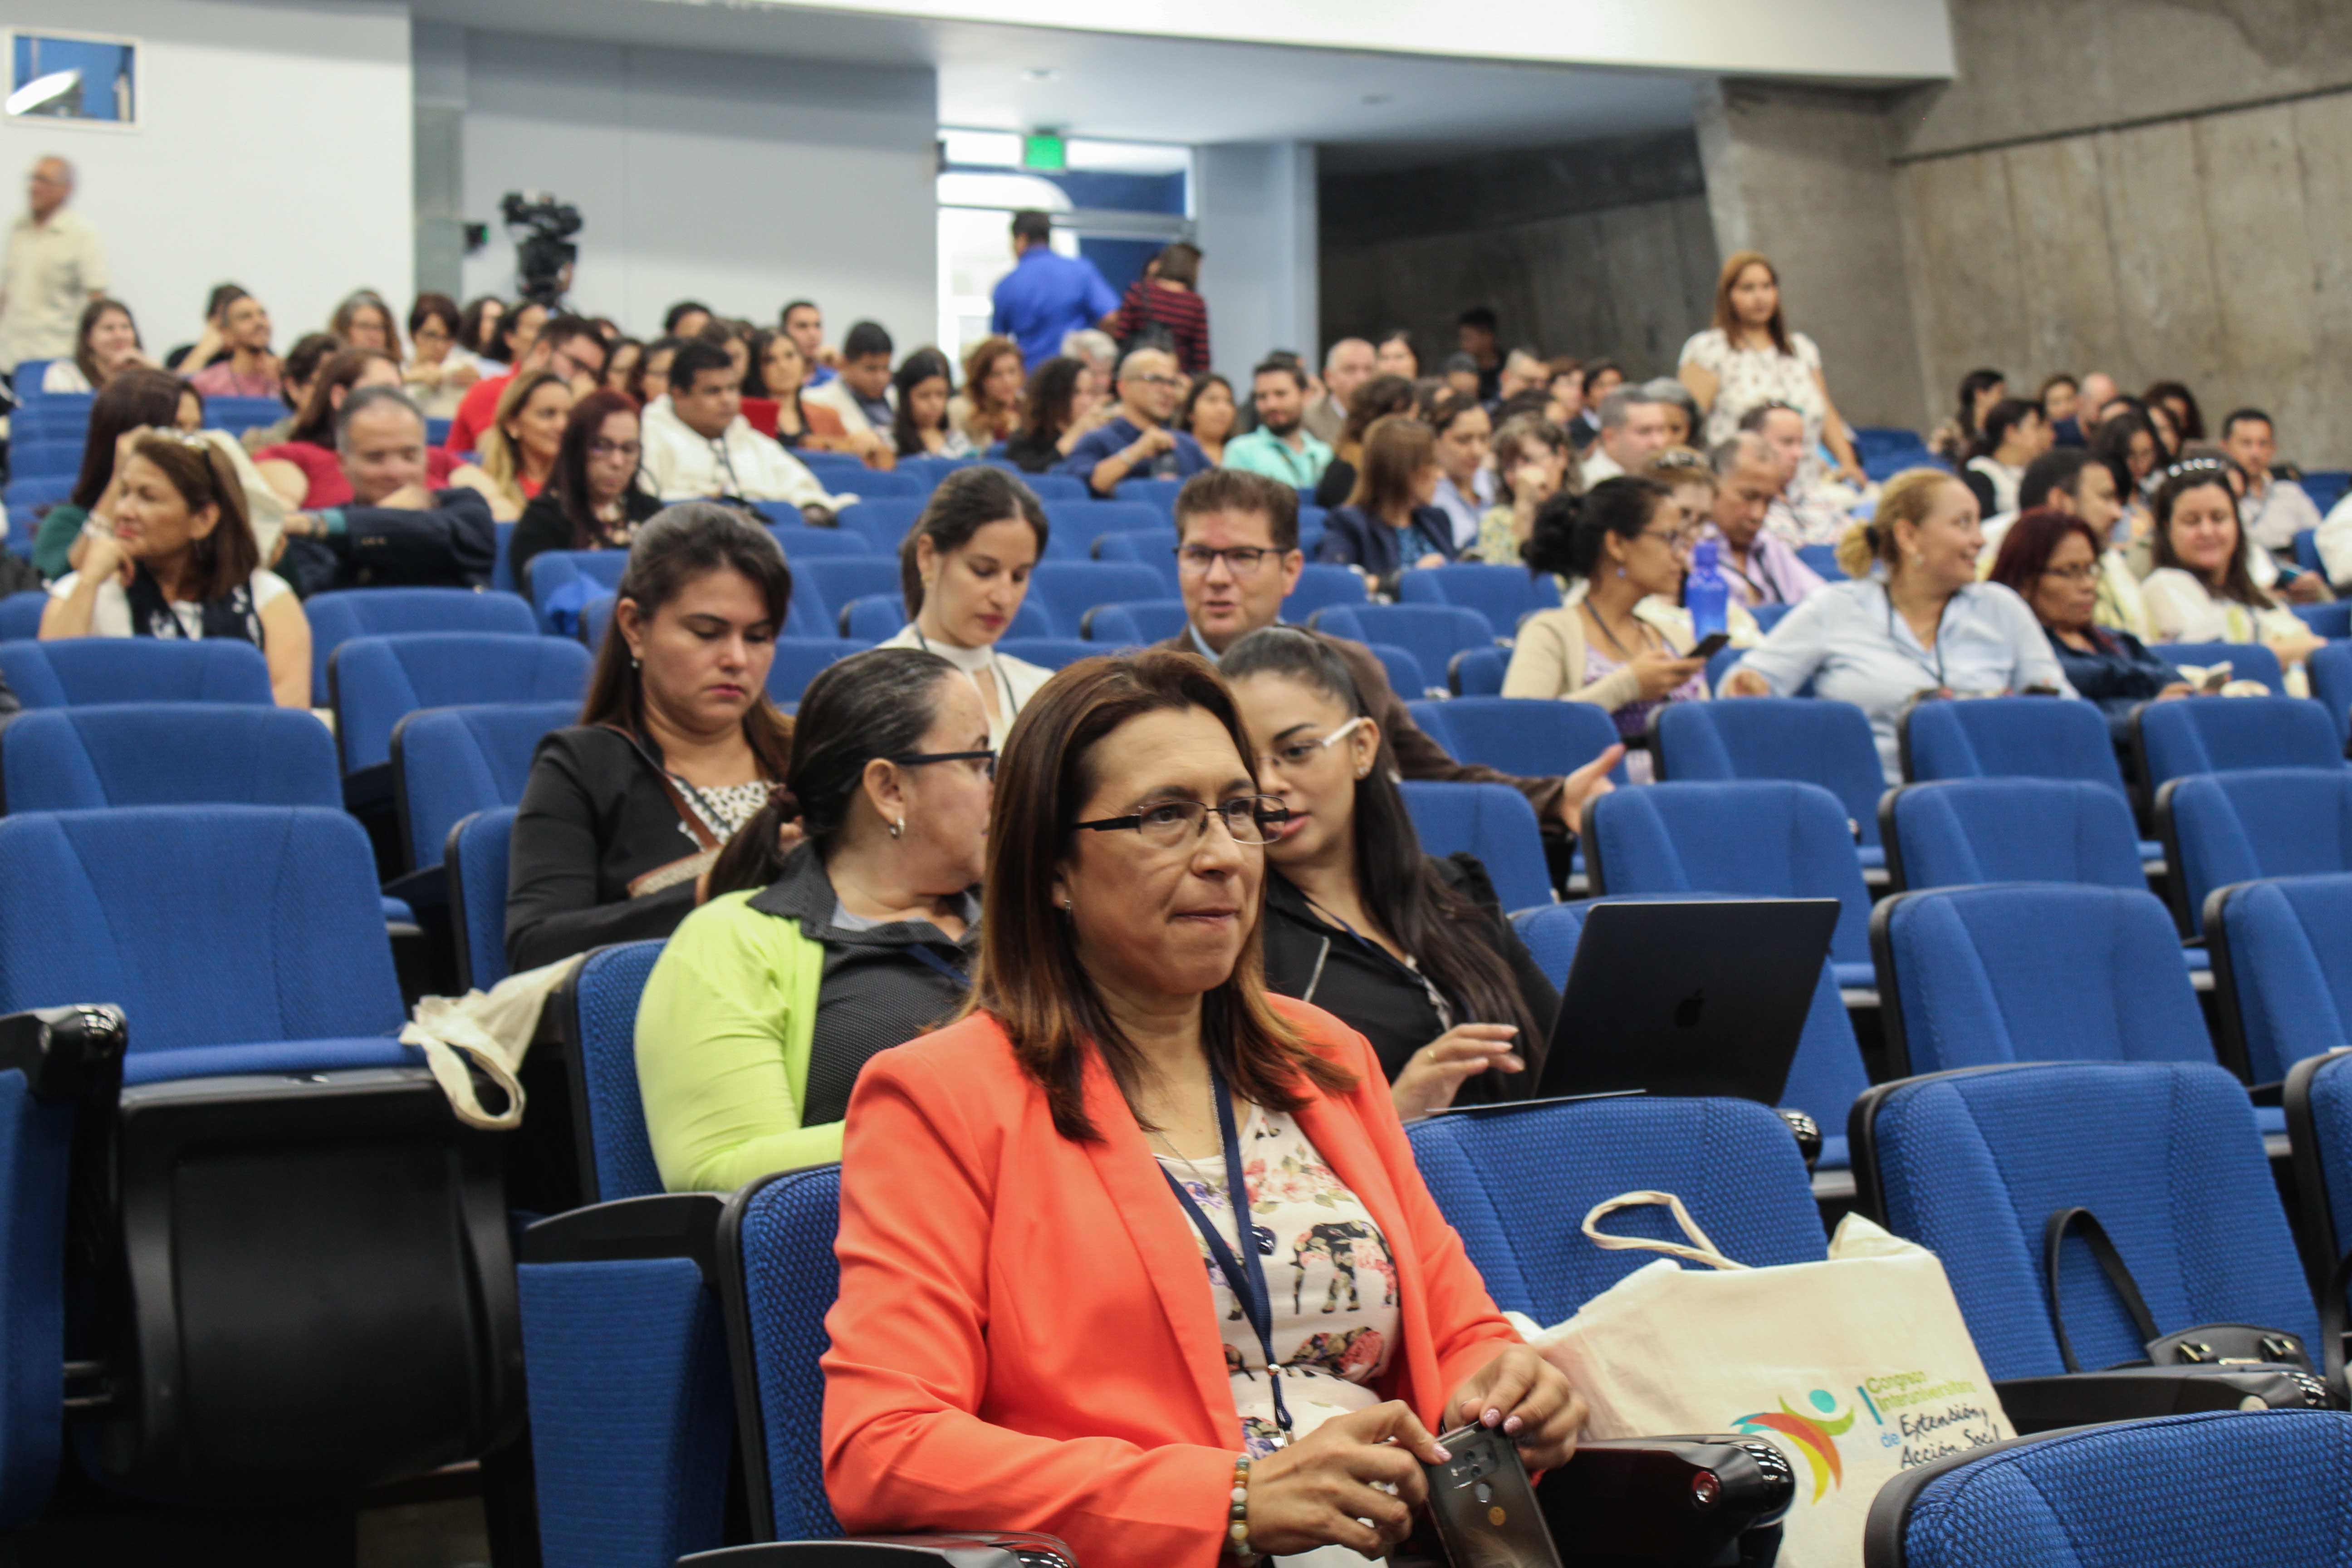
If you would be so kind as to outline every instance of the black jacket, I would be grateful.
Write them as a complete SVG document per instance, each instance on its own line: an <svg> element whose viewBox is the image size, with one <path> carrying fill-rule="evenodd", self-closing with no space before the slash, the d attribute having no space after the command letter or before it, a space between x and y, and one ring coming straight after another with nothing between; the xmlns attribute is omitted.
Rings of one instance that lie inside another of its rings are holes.
<svg viewBox="0 0 2352 1568"><path fill-rule="evenodd" d="M1434 552L1450 561L1456 555L1451 518L1436 506L1415 507L1409 528L1399 530L1360 507L1342 506L1327 513L1325 532L1317 552L1318 562L1356 566L1381 580L1385 590L1392 591L1396 576L1425 554Z"/></svg>
<svg viewBox="0 0 2352 1568"><path fill-rule="evenodd" d="M1268 989L1312 1002L1367 1037L1391 1082L1416 1052L1440 1036L1440 1018L1423 984L1387 955L1322 919L1288 879L1269 868L1262 939ZM1525 1099L1534 1093L1559 1006L1559 995L1504 914L1482 865L1473 857L1462 854L1431 861L1451 888L1473 904L1486 925L1486 934L1511 969L1540 1037L1517 1042L1528 1069L1518 1074L1481 1073L1465 1082L1454 1102L1471 1104ZM1493 1022L1469 1016L1456 1001L1454 1023Z"/></svg>
<svg viewBox="0 0 2352 1568"><path fill-rule="evenodd" d="M533 555L550 550L568 551L578 548L572 521L564 510L562 500L551 485L529 501L508 544L508 557L513 579L526 597L530 594L527 567ZM646 521L663 507L659 500L634 485L622 495L623 515L632 528ZM610 548L601 543L587 548Z"/></svg>
<svg viewBox="0 0 2352 1568"><path fill-rule="evenodd" d="M437 492L429 510L345 507L343 531L326 539L289 538L277 570L303 598L326 590L373 586L452 586L478 588L488 584L497 558L497 530L488 500L473 489L461 487Z"/></svg>

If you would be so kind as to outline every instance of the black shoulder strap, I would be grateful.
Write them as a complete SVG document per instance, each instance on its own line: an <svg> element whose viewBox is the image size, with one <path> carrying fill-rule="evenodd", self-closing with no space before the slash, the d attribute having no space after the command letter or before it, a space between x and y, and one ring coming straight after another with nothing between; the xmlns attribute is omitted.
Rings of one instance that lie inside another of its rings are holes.
<svg viewBox="0 0 2352 1568"><path fill-rule="evenodd" d="M2044 1258L2053 1327L2066 1373L2083 1372L2068 1338L2061 1297L2060 1278L2063 1247L2069 1232L2077 1230L2134 1322L2142 1346L2159 1338L2155 1321L2129 1270L2098 1220L2087 1208L2073 1207L2053 1211L2045 1226Z"/></svg>

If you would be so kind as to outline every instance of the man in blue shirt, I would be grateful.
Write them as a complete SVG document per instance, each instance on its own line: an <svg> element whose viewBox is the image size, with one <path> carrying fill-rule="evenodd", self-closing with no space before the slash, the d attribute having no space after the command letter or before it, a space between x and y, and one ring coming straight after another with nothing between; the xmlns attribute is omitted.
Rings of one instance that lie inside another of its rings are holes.
<svg viewBox="0 0 2352 1568"><path fill-rule="evenodd" d="M1051 222L1045 212L1031 210L1016 213L1012 225L1013 247L1017 259L1014 268L998 282L993 292L992 331L1015 338L1027 369L1033 370L1058 353L1067 332L1098 327L1107 331L1121 302L1091 261L1055 254L1050 246Z"/></svg>
<svg viewBox="0 0 2352 1568"><path fill-rule="evenodd" d="M1128 353L1116 372L1120 413L1079 440L1057 471L1082 479L1096 497L1112 498L1118 483L1129 478L1189 478L1213 466L1193 437L1167 427L1189 384L1171 353L1158 348L1138 348Z"/></svg>

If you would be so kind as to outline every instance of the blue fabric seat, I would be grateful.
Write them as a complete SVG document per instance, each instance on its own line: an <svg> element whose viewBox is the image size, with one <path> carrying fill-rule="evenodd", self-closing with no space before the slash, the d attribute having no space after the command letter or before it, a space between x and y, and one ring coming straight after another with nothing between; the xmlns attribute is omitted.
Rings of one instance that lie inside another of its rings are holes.
<svg viewBox="0 0 2352 1568"><path fill-rule="evenodd" d="M1385 605L1334 605L1316 612L1308 624L1332 636L1403 647L1412 653L1423 672L1446 670L1456 653L1470 648L1493 646L1496 630L1479 612L1443 605L1400 604Z"/></svg>
<svg viewBox="0 0 2352 1568"><path fill-rule="evenodd" d="M870 647L872 643L850 639L781 638L774 645L774 655L767 682L767 693L777 703L797 703L806 687L822 670L840 659Z"/></svg>
<svg viewBox="0 0 2352 1568"><path fill-rule="evenodd" d="M771 523L767 531L784 552L788 563L796 564L800 560L838 556L869 556L878 552L873 543L861 533L842 529L807 526L795 521Z"/></svg>
<svg viewBox="0 0 2352 1568"><path fill-rule="evenodd" d="M1030 577L1027 603L1036 605L1049 618L1057 637L1076 637L1086 614L1097 605L1165 598L1160 575L1147 566L1087 560L1057 558L1040 563Z"/></svg>
<svg viewBox="0 0 2352 1568"><path fill-rule="evenodd" d="M2352 1043L2352 952L2345 938L2352 930L2352 873L2284 878L2237 883L2222 889L2208 908L2205 932L2213 955L2222 1058L2253 1084L2271 1084L2285 1079L2297 1065Z"/></svg>
<svg viewBox="0 0 2352 1568"><path fill-rule="evenodd" d="M2265 686L2273 696L2284 696L2285 689L2278 658L2266 646L2259 643L2214 642L2197 644L2150 644L2150 651L2175 668L2191 666L2206 668L2226 661L2232 666L2232 679L2254 680Z"/></svg>
<svg viewBox="0 0 2352 1568"><path fill-rule="evenodd" d="M867 646L895 637L909 621L901 595L895 588L887 594L873 594L851 600L828 619L826 630L821 635L794 632L791 636L801 640L821 640L836 637ZM1005 634L1008 638L1049 637L1056 635L1051 617L1024 598ZM796 595L795 619L800 602Z"/></svg>
<svg viewBox="0 0 2352 1568"><path fill-rule="evenodd" d="M967 457L953 458L928 455L900 457L894 471L915 481L928 492L933 489L950 474L961 468L971 466L976 459Z"/></svg>
<svg viewBox="0 0 2352 1568"><path fill-rule="evenodd" d="M1077 628L1082 637L1108 648L1142 647L1163 642L1183 632L1188 615L1181 599L1152 599L1097 605L1081 618Z"/></svg>
<svg viewBox="0 0 2352 1568"><path fill-rule="evenodd" d="M517 812L514 806L500 806L471 814L456 824L445 843L444 856L459 988L488 989L509 974L504 931L511 836Z"/></svg>
<svg viewBox="0 0 2352 1568"><path fill-rule="evenodd" d="M1923 702L1907 709L1896 728L1906 779L1916 782L1999 777L2072 779L2104 784L2122 796L2125 785L2107 724L2095 705L2036 697L2004 697L1966 700Z"/></svg>
<svg viewBox="0 0 2352 1568"><path fill-rule="evenodd" d="M1158 506L1139 500L1044 500L1043 505L1048 525L1046 557L1054 560L1076 562L1093 559L1096 540L1110 534L1143 531L1159 531L1172 551L1175 541L1167 511Z"/></svg>
<svg viewBox="0 0 2352 1568"><path fill-rule="evenodd" d="M583 645L562 638L491 634L425 633L352 638L335 652L329 668L328 700L336 715L338 741L345 776L388 763L392 733L400 719L421 709L488 703L579 703L585 689L591 660Z"/></svg>
<svg viewBox="0 0 2352 1568"><path fill-rule="evenodd" d="M1004 638L998 646L1003 654L1050 670L1058 670L1083 658L1100 657L1112 651L1098 644L1076 638Z"/></svg>
<svg viewBox="0 0 2352 1568"><path fill-rule="evenodd" d="M1822 1170L1844 1170L1850 1165L1845 1120L1852 1105L1869 1085L1857 1041L1832 966L1824 964L1784 1089L1781 1106L1811 1115L1822 1132L1823 1147L1816 1167ZM1601 900L1581 900L1522 912L1514 918L1522 940L1556 987L1564 988L1588 910Z"/></svg>
<svg viewBox="0 0 2352 1568"><path fill-rule="evenodd" d="M2333 641L2311 654L2305 666L2313 698L2323 707L2337 732L2340 751L2352 744L2352 642ZM2352 608L2352 605L2338 601L2344 607Z"/></svg>
<svg viewBox="0 0 2352 1568"><path fill-rule="evenodd" d="M1474 610L1483 615L1496 633L1508 637L1528 615L1559 605L1560 597L1556 580L1548 574L1536 574L1517 565L1458 563L1433 568L1410 569L1400 574L1397 597L1400 603L1442 605Z"/></svg>
<svg viewBox="0 0 2352 1568"><path fill-rule="evenodd" d="M2314 605L2291 605L2290 609L2316 635L2332 639L2352 638L2352 602L2334 601Z"/></svg>
<svg viewBox="0 0 2352 1568"><path fill-rule="evenodd" d="M1408 701L1414 721L1457 760L1483 764L1515 776L1543 778L1560 775L1588 764L1621 738L1609 714L1591 703L1501 698L1497 696ZM1627 782L1622 762L1610 776L1620 785Z"/></svg>
<svg viewBox="0 0 2352 1568"><path fill-rule="evenodd" d="M37 589L11 595L0 599L0 641L37 639L40 621L51 596L44 591Z"/></svg>
<svg viewBox="0 0 2352 1568"><path fill-rule="evenodd" d="M1888 793L1880 808L1891 883L1899 890L2015 881L2069 882L2144 891L2147 886L2128 806L2121 794L2103 784L2043 778L1961 778L1906 785Z"/></svg>
<svg viewBox="0 0 2352 1568"><path fill-rule="evenodd" d="M1870 954L1870 905L1843 804L1826 789L1809 784L1759 780L1723 784L1663 784L1603 795L1589 805L1583 849L1595 894L1685 894L1708 892L1778 898L1832 897L1842 905L1831 946L1832 969L1841 987L1862 988L1876 984Z"/></svg>
<svg viewBox="0 0 2352 1568"><path fill-rule="evenodd" d="M0 672L26 709L120 703L184 702L275 704L267 663L259 650L247 643L225 639L190 641L142 638L88 637L50 642L14 641L0 643Z"/></svg>
<svg viewBox="0 0 2352 1568"><path fill-rule="evenodd" d="M1417 658L1410 649L1392 644L1375 642L1365 645L1381 664L1392 689L1401 697L1433 694L1423 668Z"/></svg>
<svg viewBox="0 0 2352 1568"><path fill-rule="evenodd" d="M2352 871L2352 770L2330 763L2323 766L2252 768L2174 778L2158 792L2156 821L2169 862L2176 915L2186 931L2197 931L2213 891L2229 884L2263 878Z"/></svg>
<svg viewBox="0 0 2352 1568"><path fill-rule="evenodd" d="M627 566L629 552L611 550L547 550L533 556L526 563L525 573L538 630L553 635L580 637L582 611L590 600L615 591Z"/></svg>
<svg viewBox="0 0 2352 1568"><path fill-rule="evenodd" d="M246 704L129 703L26 711L0 730L0 800L10 813L104 809L118 806L206 805L304 805L339 809L341 796L331 740L324 725L306 711Z"/></svg>
<svg viewBox="0 0 2352 1568"><path fill-rule="evenodd" d="M1324 608L1368 606L1370 600L1366 581L1353 567L1310 562L1302 566L1298 581L1281 604L1281 620L1290 624L1308 624Z"/></svg>
<svg viewBox="0 0 2352 1568"><path fill-rule="evenodd" d="M925 499L912 496L870 496L841 510L835 522L840 531L863 536L877 553L895 558L903 541L923 510Z"/></svg>
<svg viewBox="0 0 2352 1568"><path fill-rule="evenodd" d="M2170 780L2190 774L2257 768L2345 766L2334 723L2317 703L2296 697L2195 700L2147 704L2135 711L2132 721L2133 746L2141 782L2151 796Z"/></svg>
<svg viewBox="0 0 2352 1568"><path fill-rule="evenodd" d="M1447 666L1448 689L1454 697L1500 697L1507 662L1498 648L1472 648L1457 653Z"/></svg>
<svg viewBox="0 0 2352 1568"><path fill-rule="evenodd" d="M1441 857L1465 851L1481 860L1506 912L1549 905L1554 901L1540 831L1531 806L1520 792L1503 784L1406 781L1400 785L1424 853Z"/></svg>
<svg viewBox="0 0 2352 1568"><path fill-rule="evenodd" d="M2352 1417L2337 1412L2276 1410L2259 1412L2205 1412L2063 1432L1958 1458L1896 1478L1874 1501L1864 1568L1969 1568L1996 1562L2005 1568L2260 1568L2292 1563L2302 1568L2346 1568L2352 1563L2352 1524L2342 1478L2352 1464Z"/></svg>
<svg viewBox="0 0 2352 1568"><path fill-rule="evenodd" d="M1069 475L1050 472L1034 473L1024 470L1018 465L1002 458L983 458L987 466L998 468L1013 476L1042 501L1081 500L1091 499L1091 493L1084 481Z"/></svg>
<svg viewBox="0 0 2352 1568"><path fill-rule="evenodd" d="M484 704L425 710L406 715L394 726L389 744L400 839L406 865L413 871L439 866L450 829L472 812L519 803L541 738L578 721L577 702Z"/></svg>
<svg viewBox="0 0 2352 1568"><path fill-rule="evenodd" d="M1180 574L1175 553L1176 541L1171 529L1157 528L1108 533L1097 537L1092 551L1094 560L1149 567L1160 577L1160 588L1154 598L1181 597Z"/></svg>
<svg viewBox="0 0 2352 1568"><path fill-rule="evenodd" d="M528 636L539 634L541 626L530 603L512 594L464 589L419 587L337 590L315 595L302 605L310 626L313 664L312 700L323 704L328 688L328 667L335 650L352 638L435 632L465 632Z"/></svg>
<svg viewBox="0 0 2352 1568"><path fill-rule="evenodd" d="M2161 1334L2204 1323L2234 1322L2287 1331L2315 1345L2317 1319L2245 1089L2210 1061L2134 1062L2045 1062L1935 1075L1881 1085L1865 1094L1853 1118L1862 1197L1895 1233L1922 1244L1940 1258L1986 1369L1995 1380L2065 1374L2043 1258L2045 1223L2057 1209L2088 1207L2118 1248ZM2131 1319L2083 1245L2069 1247L2062 1278L2065 1331L2084 1370L2146 1359Z"/></svg>
<svg viewBox="0 0 2352 1568"><path fill-rule="evenodd" d="M826 1165L770 1176L748 1185L730 1199L721 1232L736 1244L719 1258L720 1290L738 1356L734 1382L751 1405L741 1426L752 1533L772 1540L832 1539L843 1533L824 1490L820 1437L824 1381L819 1360L831 1343L824 1321L839 1291L839 1269L834 1248L839 1216L840 1166Z"/></svg>
<svg viewBox="0 0 2352 1568"><path fill-rule="evenodd" d="M2325 1286L2343 1255L2352 1248L2352 1047L2337 1047L2297 1062L2286 1076L2284 1097L2308 1277Z"/></svg>
<svg viewBox="0 0 2352 1568"><path fill-rule="evenodd" d="M1170 477L1124 479L1116 487L1115 499L1151 506L1164 517L1172 520L1175 501L1183 481Z"/></svg>
<svg viewBox="0 0 2352 1568"><path fill-rule="evenodd" d="M901 590L900 564L895 554L888 556L823 558L801 562L793 571L793 597L796 606L805 598L807 615L829 632L835 630L841 610L854 600L875 595L898 595Z"/></svg>
<svg viewBox="0 0 2352 1568"><path fill-rule="evenodd" d="M1865 868L1883 865L1884 854L1876 806L1886 784L1868 719L1853 704L1819 699L1763 699L1666 703L1653 710L1652 722L1657 778L1673 781L1784 780L1821 785L1838 797L1857 831L1855 854Z"/></svg>

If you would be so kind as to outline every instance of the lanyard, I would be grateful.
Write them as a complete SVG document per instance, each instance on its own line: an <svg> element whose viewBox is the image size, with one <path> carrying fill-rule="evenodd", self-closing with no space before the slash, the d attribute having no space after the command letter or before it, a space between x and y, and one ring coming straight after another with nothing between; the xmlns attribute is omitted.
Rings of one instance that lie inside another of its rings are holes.
<svg viewBox="0 0 2352 1568"><path fill-rule="evenodd" d="M1934 662L1931 666L1922 656L1901 644L1895 633L1895 611L1890 591L1886 595L1887 634L1890 644L1906 657L1933 675L1939 689L1949 689L1945 677L1944 658L1941 647L1941 626L1951 603L1959 596L1956 594L1940 607L1933 644Z"/></svg>
<svg viewBox="0 0 2352 1568"><path fill-rule="evenodd" d="M1441 1031L1449 1030L1454 1026L1454 1013L1452 1004L1433 980L1414 964L1399 959L1381 945L1367 937L1350 923L1307 898L1305 901L1315 913L1340 928L1371 958L1424 991L1439 1020Z"/></svg>
<svg viewBox="0 0 2352 1568"><path fill-rule="evenodd" d="M1162 1164L1160 1172L1201 1237L1212 1258L1240 1301L1259 1341L1268 1376L1277 1426L1286 1442L1293 1426L1279 1382L1280 1371L1274 1353L1270 1297L1260 1258L1276 1245L1273 1231L1252 1222L1236 1122L1223 1077L1213 1058L1210 1066L1226 1167L1228 1197L1234 1214L1236 1236L1246 1239L1239 1258L1181 1183Z"/></svg>
<svg viewBox="0 0 2352 1568"><path fill-rule="evenodd" d="M964 971L951 964L924 943L915 942L908 945L908 951L915 959L946 978L958 988L968 990L970 986L970 978Z"/></svg>

